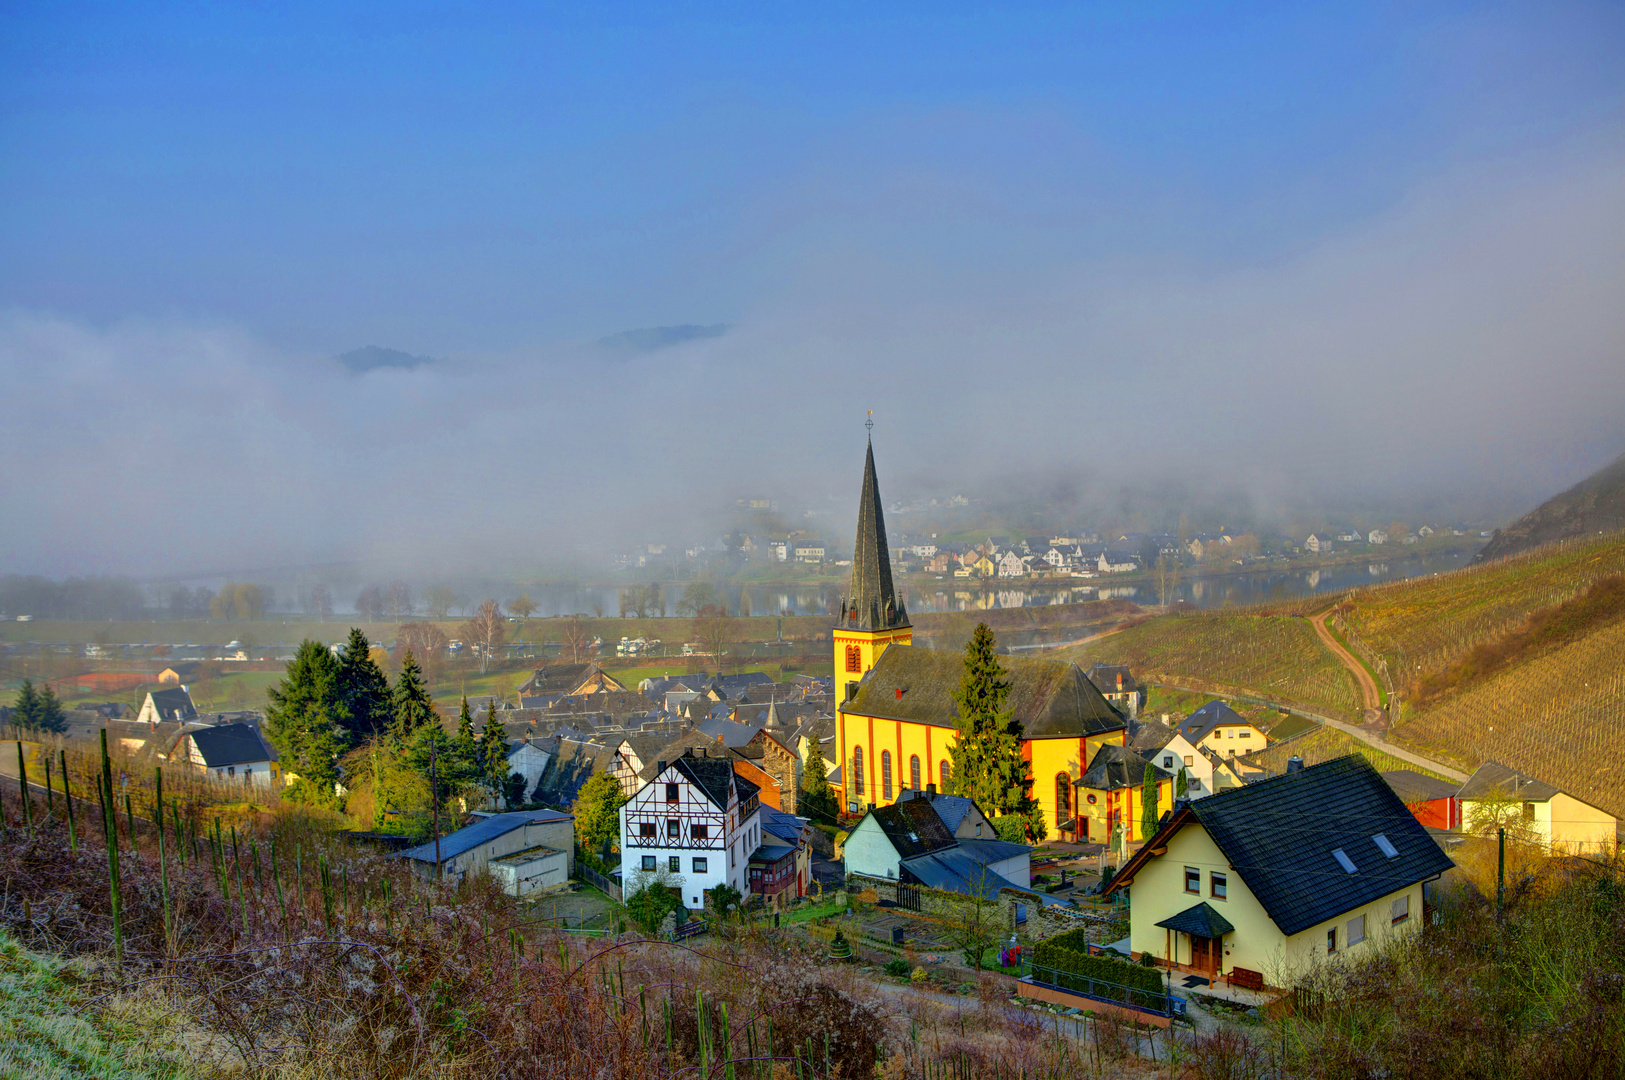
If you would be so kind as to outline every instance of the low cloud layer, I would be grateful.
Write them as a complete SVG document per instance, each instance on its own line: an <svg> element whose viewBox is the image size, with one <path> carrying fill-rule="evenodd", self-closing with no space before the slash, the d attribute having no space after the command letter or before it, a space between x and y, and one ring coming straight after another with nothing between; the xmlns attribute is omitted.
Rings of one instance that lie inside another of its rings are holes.
<svg viewBox="0 0 1625 1080"><path fill-rule="evenodd" d="M944 193L899 236L869 229L890 213L882 204L851 212L842 226L772 252L779 274L747 302L726 332L608 356L598 341L449 354L431 365L350 371L331 358L361 341L307 354L274 347L244 327L173 317L91 325L63 314L15 309L0 315L0 369L9 409L0 434L0 542L6 571L172 573L371 560L413 566L426 575L499 565L532 571L579 552L699 529L744 489L851 510L861 460L864 413L871 408L887 497L965 487L1058 494L1086 507L1179 484L1193 500L1229 492L1269 514L1299 507L1414 504L1509 511L1568 485L1625 448L1625 163L1611 138L1549 157L1537 172L1484 162L1424 181L1387 211L1251 263L1113 252L1017 268L1001 258L922 267L932 229L981 217L979 193Z"/></svg>

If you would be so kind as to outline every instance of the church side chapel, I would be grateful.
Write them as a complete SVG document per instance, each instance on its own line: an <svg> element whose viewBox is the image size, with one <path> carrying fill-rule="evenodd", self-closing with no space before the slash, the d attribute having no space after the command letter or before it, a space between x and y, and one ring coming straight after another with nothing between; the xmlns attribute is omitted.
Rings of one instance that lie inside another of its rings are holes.
<svg viewBox="0 0 1625 1080"><path fill-rule="evenodd" d="M915 647L907 609L894 586L871 438L866 453L850 584L832 633L837 694L838 783L831 777L845 811L855 816L929 790L955 792L951 751L958 737L956 694L965 672L966 655L959 651ZM1139 838L1143 808L1139 775L1129 784L1119 783L1132 769L1128 721L1074 663L1067 660L997 656L1009 688L1004 707L1012 712L1037 814L1032 833L1060 840L1108 840L1120 824L1128 838ZM1171 787L1158 776L1161 807L1171 805ZM1081 786L1089 775L1102 778L1100 789Z"/></svg>

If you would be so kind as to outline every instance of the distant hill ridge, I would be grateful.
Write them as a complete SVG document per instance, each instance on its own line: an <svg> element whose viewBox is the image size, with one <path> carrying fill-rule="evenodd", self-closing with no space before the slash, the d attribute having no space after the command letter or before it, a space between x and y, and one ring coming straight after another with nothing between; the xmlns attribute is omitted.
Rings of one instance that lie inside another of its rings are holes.
<svg viewBox="0 0 1625 1080"><path fill-rule="evenodd" d="M1593 535L1625 529L1625 454L1570 489L1545 502L1496 534L1473 559L1478 562L1514 554L1552 541L1584 535Z"/></svg>

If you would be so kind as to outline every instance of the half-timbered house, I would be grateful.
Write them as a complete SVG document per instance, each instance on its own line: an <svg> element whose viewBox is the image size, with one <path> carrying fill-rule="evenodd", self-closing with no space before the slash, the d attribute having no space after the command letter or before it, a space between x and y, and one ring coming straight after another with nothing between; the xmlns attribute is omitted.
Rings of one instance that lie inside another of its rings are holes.
<svg viewBox="0 0 1625 1080"><path fill-rule="evenodd" d="M707 891L726 884L745 896L749 893L748 862L762 840L757 786L736 772L723 747L712 752L704 746L692 748L671 762L657 762L654 777L642 786L619 811L624 893L628 897L656 879L680 891L686 906L703 909Z"/></svg>

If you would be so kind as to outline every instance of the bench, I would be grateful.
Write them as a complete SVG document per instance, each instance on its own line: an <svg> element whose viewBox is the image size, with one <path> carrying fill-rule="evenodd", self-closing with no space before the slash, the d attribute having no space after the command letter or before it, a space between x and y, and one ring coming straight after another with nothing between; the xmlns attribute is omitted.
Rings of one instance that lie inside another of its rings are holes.
<svg viewBox="0 0 1625 1080"><path fill-rule="evenodd" d="M1232 969L1228 975L1228 980L1232 986L1255 991L1262 991L1264 987L1264 982L1262 974L1253 970L1238 967Z"/></svg>

